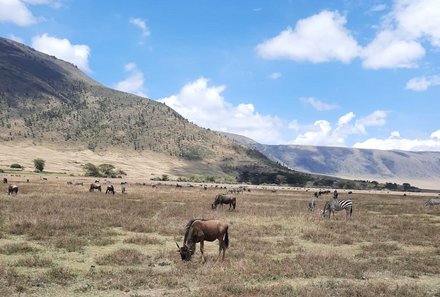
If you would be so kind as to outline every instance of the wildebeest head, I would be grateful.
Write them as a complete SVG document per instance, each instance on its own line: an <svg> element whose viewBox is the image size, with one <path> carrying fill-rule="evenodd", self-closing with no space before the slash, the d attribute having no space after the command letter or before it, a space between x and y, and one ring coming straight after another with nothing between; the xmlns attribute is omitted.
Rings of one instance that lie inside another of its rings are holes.
<svg viewBox="0 0 440 297"><path fill-rule="evenodd" d="M187 245L182 246L184 247L180 247L176 241L177 248L178 246L178 251L180 254L182 261L189 261L191 260L192 252L189 246Z"/></svg>

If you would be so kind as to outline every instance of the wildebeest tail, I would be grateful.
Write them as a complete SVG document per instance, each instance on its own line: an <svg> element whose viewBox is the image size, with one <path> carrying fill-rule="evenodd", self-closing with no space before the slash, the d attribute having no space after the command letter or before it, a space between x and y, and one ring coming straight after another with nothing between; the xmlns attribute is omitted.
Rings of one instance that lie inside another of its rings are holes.
<svg viewBox="0 0 440 297"><path fill-rule="evenodd" d="M229 244L228 228L229 227L226 227L226 231L224 236L224 240L225 248L228 248Z"/></svg>
<svg viewBox="0 0 440 297"><path fill-rule="evenodd" d="M350 211L350 217L352 214L353 210L353 206L351 206Z"/></svg>

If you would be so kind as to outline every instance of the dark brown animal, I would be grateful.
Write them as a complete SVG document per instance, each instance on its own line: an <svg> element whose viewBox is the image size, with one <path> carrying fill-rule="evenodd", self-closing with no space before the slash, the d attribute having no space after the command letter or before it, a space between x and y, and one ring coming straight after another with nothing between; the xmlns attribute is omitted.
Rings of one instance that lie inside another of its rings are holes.
<svg viewBox="0 0 440 297"><path fill-rule="evenodd" d="M93 183L90 185L89 192L94 192L94 190L98 190L100 192L102 191L101 187L102 186L94 183Z"/></svg>
<svg viewBox="0 0 440 297"><path fill-rule="evenodd" d="M4 176L3 180L3 184L4 182L5 184L8 183L7 177L6 179Z"/></svg>
<svg viewBox="0 0 440 297"><path fill-rule="evenodd" d="M183 244L181 248L176 241L176 245L183 261L190 261L193 254L194 254L196 247L196 243L200 242L200 249L203 263L205 262L204 251L204 240L212 242L212 241L219 240L219 253L217 261L220 257L222 250L223 252L222 260L224 260L226 250L229 246L228 225L218 220L193 219L188 222L185 228L185 232Z"/></svg>
<svg viewBox="0 0 440 297"><path fill-rule="evenodd" d="M217 208L219 204L222 206L223 209L223 204L229 204L229 209L233 208L235 211L236 205L236 197L222 194L220 194L216 196L214 201L211 206L213 210L214 209L218 209Z"/></svg>
<svg viewBox="0 0 440 297"><path fill-rule="evenodd" d="M106 194L111 193L112 193L114 196L115 192L113 185L109 185L108 187L107 185Z"/></svg>
<svg viewBox="0 0 440 297"><path fill-rule="evenodd" d="M16 185L9 185L8 190L8 195L14 194L17 195L18 191L18 186Z"/></svg>

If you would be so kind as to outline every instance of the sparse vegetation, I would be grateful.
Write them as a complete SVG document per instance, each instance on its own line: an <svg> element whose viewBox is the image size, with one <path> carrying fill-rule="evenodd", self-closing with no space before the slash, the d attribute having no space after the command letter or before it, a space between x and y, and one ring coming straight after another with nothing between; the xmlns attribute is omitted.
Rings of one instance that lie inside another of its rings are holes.
<svg viewBox="0 0 440 297"><path fill-rule="evenodd" d="M111 164L101 164L97 166L91 163L88 163L83 166L83 170L85 171L85 176L100 177L106 177L113 178L117 177L117 172L115 172L115 166ZM121 170L118 170L119 174L127 175L126 174L126 173Z"/></svg>
<svg viewBox="0 0 440 297"><path fill-rule="evenodd" d="M252 191L240 194L236 211L210 209L213 197L222 190L212 187L202 191L198 185L176 189L174 185L159 185L155 188L132 184L127 195L116 195L110 199L102 193L89 193L87 187L67 187L55 179L44 183L29 183L19 199L10 199L6 193L0 193L0 215L4 218L0 243L0 295L9 296L29 295L34 296L59 294L61 286L64 296L120 295L129 292L133 296L155 295L198 296L434 296L440 292L438 281L440 274L440 238L432 235L440 232L438 221L440 209L422 207L426 197L360 193L350 195L355 207L352 220L345 222L343 213L336 213L337 220L321 220L318 211L310 213L306 206L313 192L285 190L279 187L275 193L264 187L253 187ZM206 264L201 264L199 245L191 263L183 263L176 251L175 240L181 245L185 223L192 217L218 218L230 224L230 245L224 262L217 263L218 243L205 242ZM323 206L324 197L316 202L318 210ZM348 197L347 191L341 190L339 194L342 198ZM44 191L49 185L53 191Z"/></svg>

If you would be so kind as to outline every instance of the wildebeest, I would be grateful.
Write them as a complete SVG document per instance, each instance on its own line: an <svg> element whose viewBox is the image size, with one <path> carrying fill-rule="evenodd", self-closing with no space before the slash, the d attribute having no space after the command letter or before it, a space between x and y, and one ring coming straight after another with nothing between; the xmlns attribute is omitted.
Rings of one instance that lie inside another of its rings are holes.
<svg viewBox="0 0 440 297"><path fill-rule="evenodd" d="M114 196L115 192L113 185L109 185L108 187L107 185L106 194L111 193L112 193Z"/></svg>
<svg viewBox="0 0 440 297"><path fill-rule="evenodd" d="M101 189L101 185L93 183L90 185L89 192L94 192L94 190L98 190L99 192L103 191Z"/></svg>
<svg viewBox="0 0 440 297"><path fill-rule="evenodd" d="M8 195L14 194L17 195L18 191L18 186L16 185L9 185L8 190Z"/></svg>
<svg viewBox="0 0 440 297"><path fill-rule="evenodd" d="M438 205L440 205L440 199L438 198L431 198L433 199L428 199L430 200L426 201L425 205L426 207L430 207Z"/></svg>
<svg viewBox="0 0 440 297"><path fill-rule="evenodd" d="M217 209L217 207L220 203L223 209L223 204L229 204L229 209L231 209L231 206L235 211L236 205L236 197L222 194L218 194L215 198L215 199L211 206L212 206L212 209Z"/></svg>
<svg viewBox="0 0 440 297"><path fill-rule="evenodd" d="M3 184L4 182L5 184L8 183L7 177L6 179L4 176L3 180Z"/></svg>
<svg viewBox="0 0 440 297"><path fill-rule="evenodd" d="M219 252L218 259L223 250L223 254L222 259L223 261L225 256L225 250L229 247L228 225L218 220L193 219L189 221L185 227L185 232L183 244L181 248L176 241L176 245L183 261L189 261L194 253L196 248L196 243L199 242L203 262L205 261L204 252L204 240L212 242L212 241L219 240Z"/></svg>
<svg viewBox="0 0 440 297"><path fill-rule="evenodd" d="M324 207L322 211L322 216L330 218L331 217L331 213L333 213L333 217L334 219L335 211L339 211L345 209L346 211L346 219L347 219L349 215L351 218L353 208L352 207L352 201L350 200L346 200L331 199L331 200L326 202Z"/></svg>

